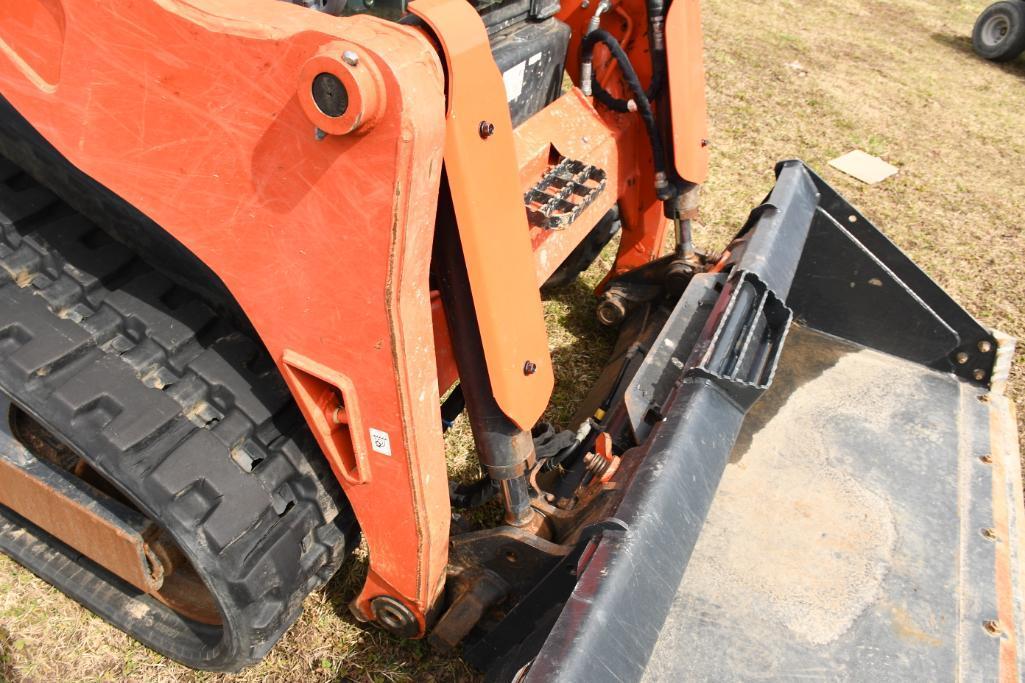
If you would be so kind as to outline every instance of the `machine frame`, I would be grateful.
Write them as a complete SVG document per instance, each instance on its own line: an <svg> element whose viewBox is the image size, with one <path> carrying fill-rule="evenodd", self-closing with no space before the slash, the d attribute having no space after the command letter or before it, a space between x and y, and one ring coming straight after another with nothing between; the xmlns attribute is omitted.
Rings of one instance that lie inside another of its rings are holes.
<svg viewBox="0 0 1025 683"><path fill-rule="evenodd" d="M373 597L396 598L414 614L421 637L445 586L450 514L438 398L458 378L440 297L427 284L442 170L454 201L491 388L502 411L521 428L530 429L548 405L553 378L538 288L618 201L624 236L612 276L660 257L668 223L652 187L650 151L639 118L598 109L575 87L513 131L501 74L490 58L487 33L474 9L460 0L417 0L409 8L424 24L407 26L366 16L335 18L285 3L252 3L245 0L152 0L117 8L81 0L34 0L11 7L0 35L0 81L11 104L71 163L151 219L211 270L233 296L280 368L355 512L370 552L370 573L353 606L358 617L374 621ZM683 177L699 183L706 174L707 148L698 2L675 0L666 27L680 51L670 72L676 158ZM608 170L607 188L563 231L528 226L520 195L536 183L558 153ZM350 88L350 107L342 123L326 120L312 100L311 81L323 71L335 74ZM624 0L613 15L624 24L624 49L643 66L647 31L629 20L631 10L643 11L642 1ZM567 2L558 16L575 30L567 69L577 73L579 36L592 13L585 2ZM602 74L608 55L598 55L595 68Z"/></svg>

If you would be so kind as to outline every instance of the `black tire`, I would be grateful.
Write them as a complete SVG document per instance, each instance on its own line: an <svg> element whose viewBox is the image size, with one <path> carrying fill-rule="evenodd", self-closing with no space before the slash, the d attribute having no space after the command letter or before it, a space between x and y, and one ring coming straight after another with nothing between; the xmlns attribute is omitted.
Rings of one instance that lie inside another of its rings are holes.
<svg viewBox="0 0 1025 683"><path fill-rule="evenodd" d="M355 537L353 517L314 440L263 346L190 292L174 284L8 162L0 158L0 389L12 402L83 459L143 514L156 522L185 555L213 599L221 624L201 624L138 591L5 508L0 507L0 549L81 603L154 650L193 668L233 672L262 658L299 615L305 595L324 584L337 571Z"/></svg>
<svg viewBox="0 0 1025 683"><path fill-rule="evenodd" d="M1025 3L1020 0L1002 0L991 5L982 12L975 23L972 36L973 48L978 55L995 62L1006 62L1016 59L1025 49Z"/></svg>

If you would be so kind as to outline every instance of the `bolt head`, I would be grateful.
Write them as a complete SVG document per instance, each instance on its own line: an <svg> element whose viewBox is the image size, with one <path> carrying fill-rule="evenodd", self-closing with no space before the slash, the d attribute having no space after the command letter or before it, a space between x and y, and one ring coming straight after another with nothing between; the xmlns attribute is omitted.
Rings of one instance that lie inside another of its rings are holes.
<svg viewBox="0 0 1025 683"><path fill-rule="evenodd" d="M973 373L974 380L981 381L985 380L986 375L985 371L981 369L976 369Z"/></svg>
<svg viewBox="0 0 1025 683"><path fill-rule="evenodd" d="M359 57L357 53L351 50L347 50L343 52L341 57L343 62L350 66L357 66L359 62Z"/></svg>
<svg viewBox="0 0 1025 683"><path fill-rule="evenodd" d="M999 622L995 620L987 620L983 622L983 627L986 632L990 635L994 636L998 636L1002 634L1003 630Z"/></svg>
<svg viewBox="0 0 1025 683"><path fill-rule="evenodd" d="M486 121L481 121L479 125L479 134L482 139L486 139L490 137L494 134L495 128L494 124L490 122Z"/></svg>
<svg viewBox="0 0 1025 683"><path fill-rule="evenodd" d="M956 354L955 359L958 364L962 365L967 363L969 359L968 354L964 352L960 352Z"/></svg>
<svg viewBox="0 0 1025 683"><path fill-rule="evenodd" d="M524 374L528 376L534 374L537 370L537 365L533 362L528 360L524 364L523 370Z"/></svg>
<svg viewBox="0 0 1025 683"><path fill-rule="evenodd" d="M979 351L983 353L989 353L992 349L992 343L987 340L983 340L978 343L978 347Z"/></svg>

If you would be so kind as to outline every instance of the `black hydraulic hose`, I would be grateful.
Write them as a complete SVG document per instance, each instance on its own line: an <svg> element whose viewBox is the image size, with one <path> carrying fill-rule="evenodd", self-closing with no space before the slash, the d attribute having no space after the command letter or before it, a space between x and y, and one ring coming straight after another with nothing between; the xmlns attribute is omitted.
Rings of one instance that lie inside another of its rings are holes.
<svg viewBox="0 0 1025 683"><path fill-rule="evenodd" d="M582 61L588 63L592 62L594 46L600 42L606 46L617 63L627 84L634 96L633 100L643 120L652 149L654 170L656 175L656 186L660 199L668 198L663 195L667 189L666 182L665 159L664 149L649 99L629 59L616 38L603 29L597 29L586 35L582 42ZM599 93L603 93L614 102L623 102L622 109L612 105L607 105L617 111L630 111L629 106L625 101L617 100L603 90L595 79L593 86L595 95L603 104L607 104Z"/></svg>
<svg viewBox="0 0 1025 683"><path fill-rule="evenodd" d="M447 432L452 426L455 421L465 409L466 403L462 391L462 386L458 384L441 406L441 417L443 432Z"/></svg>
<svg viewBox="0 0 1025 683"><path fill-rule="evenodd" d="M592 89L596 99L611 110L623 113L630 113L629 101L615 97L600 84L595 76L592 82ZM645 94L649 102L657 99L661 92L664 77L662 62L653 60L653 75Z"/></svg>
<svg viewBox="0 0 1025 683"><path fill-rule="evenodd" d="M562 500L573 499L587 472L587 468L583 455L593 449L600 430L594 429L582 443L569 455L573 456L566 459L565 465L567 469L563 476L558 481L555 488L555 495L557 499Z"/></svg>
<svg viewBox="0 0 1025 683"><path fill-rule="evenodd" d="M478 507L488 502L496 497L500 490L500 484L486 475L480 479L472 482L464 483L449 481L449 497L451 506L456 509L470 509Z"/></svg>
<svg viewBox="0 0 1025 683"><path fill-rule="evenodd" d="M615 37L603 29L596 29L585 36L581 44L583 62L592 62L594 46L599 42L603 44L610 50L634 96L634 100L639 111L641 108L641 100L645 101L650 111L650 102L657 94L654 88L649 88L650 94L644 90L640 83L639 78L628 57ZM625 113L631 111L628 100L616 98L605 90L594 74L592 78L592 89L596 98L606 106L615 111Z"/></svg>
<svg viewBox="0 0 1025 683"><path fill-rule="evenodd" d="M662 0L647 0L646 4L649 34L649 42L651 53L652 76L647 93L649 101L654 101L660 96L665 77L665 72L667 68L664 30L665 4Z"/></svg>

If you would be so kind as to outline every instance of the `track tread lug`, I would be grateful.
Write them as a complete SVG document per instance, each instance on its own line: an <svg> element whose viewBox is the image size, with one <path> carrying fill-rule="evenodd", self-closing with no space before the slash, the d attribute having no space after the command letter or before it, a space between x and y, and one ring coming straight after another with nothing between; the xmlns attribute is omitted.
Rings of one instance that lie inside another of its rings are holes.
<svg viewBox="0 0 1025 683"><path fill-rule="evenodd" d="M104 582L87 564L69 566L68 554L37 555L43 564L32 569L60 583L63 590L156 649L198 668L234 671L261 658L299 614L303 597L333 575L349 549L354 520L317 446L262 344L236 329L209 304L176 286L0 157L0 385L1 389L62 434L69 434L94 468L116 483L149 515L169 528L216 585L232 624L230 648L203 654L168 636L170 621L149 631L126 610L135 598ZM11 552L20 550L0 528L0 547ZM93 587L87 594L77 589L79 579ZM0 527L7 523L0 509Z"/></svg>
<svg viewBox="0 0 1025 683"><path fill-rule="evenodd" d="M206 491L211 505L208 516L203 522L203 532L218 552L240 537L269 505L270 497L258 481L242 472L231 459L210 456L224 448L208 430L196 430L193 435L170 454L151 475L153 482L166 493L177 497L183 492L199 487ZM226 491L232 491L233 505L220 507L220 501Z"/></svg>
<svg viewBox="0 0 1025 683"><path fill-rule="evenodd" d="M35 187L29 189L18 191L7 190L0 199L0 222L14 223L26 220L53 206L58 201L53 193L43 187Z"/></svg>
<svg viewBox="0 0 1025 683"><path fill-rule="evenodd" d="M7 356L2 356L19 374L20 382L28 383L38 376L48 375L55 369L82 355L92 348L92 336L73 322L50 315L45 316L37 314L47 311L45 302L40 298L15 289L5 288L0 290L0 320L21 320L22 335L28 335L28 340ZM18 314L27 310L38 313L29 319Z"/></svg>
<svg viewBox="0 0 1025 683"><path fill-rule="evenodd" d="M72 425L78 427L83 420L95 423L95 416L89 416L100 407L110 419L98 425L113 446L123 452L133 451L146 443L149 438L160 433L170 422L180 415L180 408L174 401L142 384L117 357L103 355L54 392L51 399L65 407L70 413Z"/></svg>

